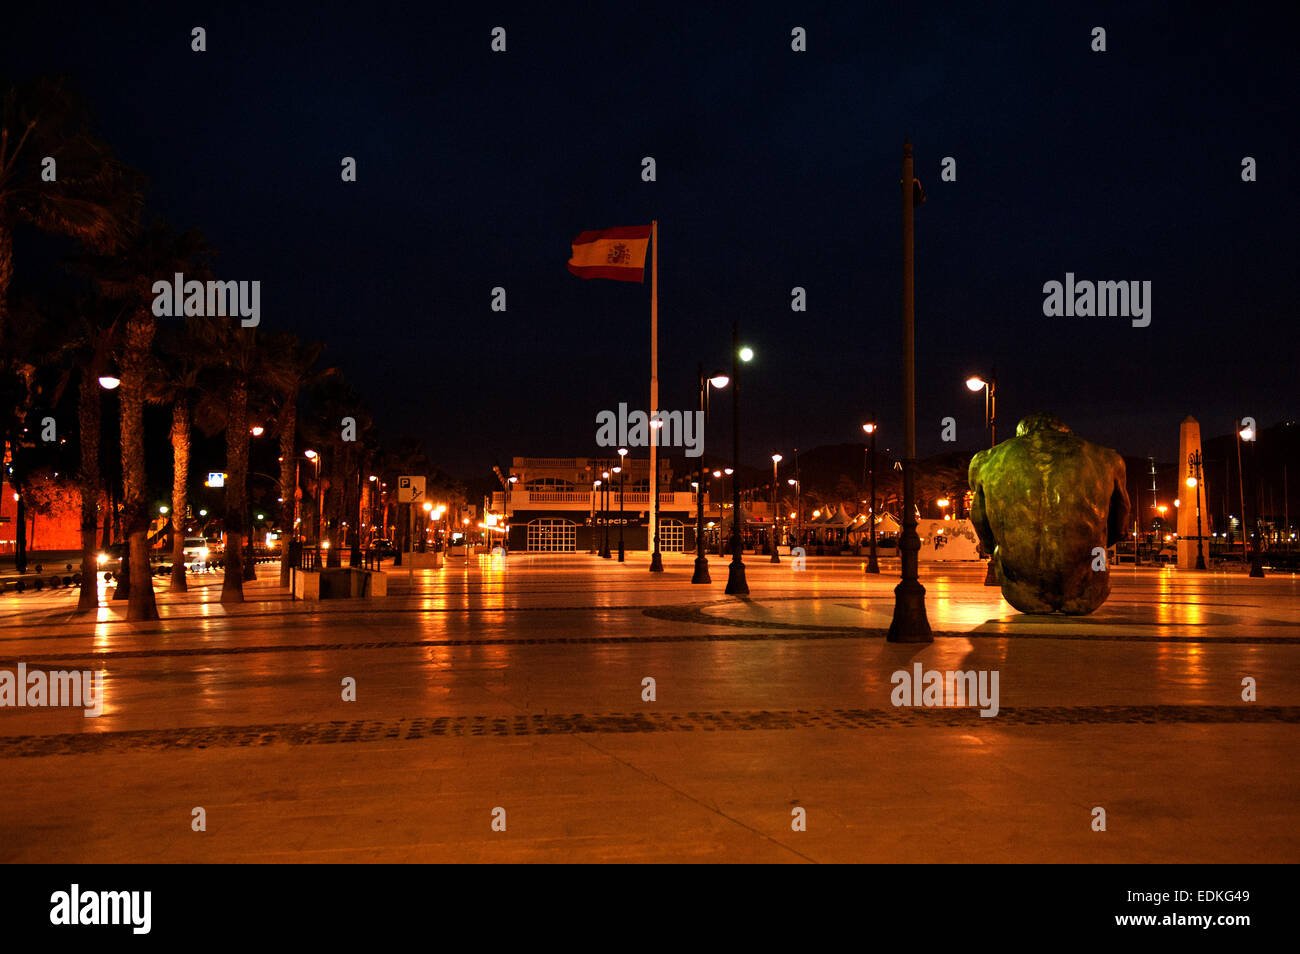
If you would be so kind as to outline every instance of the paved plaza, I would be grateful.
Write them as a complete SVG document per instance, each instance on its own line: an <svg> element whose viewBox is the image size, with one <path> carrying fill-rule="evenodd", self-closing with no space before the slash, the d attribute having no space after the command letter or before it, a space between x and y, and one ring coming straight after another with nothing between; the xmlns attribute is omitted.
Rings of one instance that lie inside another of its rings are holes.
<svg viewBox="0 0 1300 954"><path fill-rule="evenodd" d="M0 708L0 859L11 862L626 861L881 862L1295 862L1300 860L1300 582L1293 576L1114 567L1112 598L1090 618L1022 617L983 583L983 565L921 566L934 643L917 646L887 643L897 564L870 578L859 560L810 558L804 571L748 557L749 598L725 596L726 562L711 557L712 585L691 586L691 556L669 555L657 576L638 552L623 565L584 554L485 556L435 569L393 570L386 600L286 601L274 565L261 566L242 606L219 605L220 575L194 575L188 595L159 594L161 622L126 624L123 603L107 604L94 620L74 616L75 590L0 595L0 669L103 670L105 701L98 719L75 708ZM898 707L891 702L893 672L979 670L999 674L998 714L982 718L978 706ZM206 831L192 831L193 809L205 810ZM1257 699L1243 701L1244 678L1256 680ZM793 830L794 808L806 810L806 831ZM1093 830L1096 807L1105 808L1106 831ZM343 701L345 678L355 679L355 701ZM643 701L645 678L654 679L655 701ZM505 831L493 830L494 810L504 808Z"/></svg>

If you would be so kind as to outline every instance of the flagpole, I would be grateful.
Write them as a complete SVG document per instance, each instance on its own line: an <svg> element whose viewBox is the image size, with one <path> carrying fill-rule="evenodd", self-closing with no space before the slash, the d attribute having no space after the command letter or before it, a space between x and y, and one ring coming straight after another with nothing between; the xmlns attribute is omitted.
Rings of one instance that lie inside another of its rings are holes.
<svg viewBox="0 0 1300 954"><path fill-rule="evenodd" d="M651 234L652 274L651 309L651 361L650 406L651 413L650 430L650 518L649 529L651 549L650 572L663 572L662 559L659 547L658 522L658 460L657 449L659 428L654 426L658 410L657 345L658 334L657 305L657 275L658 269L657 220L652 220Z"/></svg>

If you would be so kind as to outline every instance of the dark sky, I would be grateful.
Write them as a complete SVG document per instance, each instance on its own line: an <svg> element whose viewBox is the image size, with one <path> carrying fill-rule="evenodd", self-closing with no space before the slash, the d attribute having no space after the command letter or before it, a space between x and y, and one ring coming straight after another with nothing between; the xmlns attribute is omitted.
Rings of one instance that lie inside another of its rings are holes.
<svg viewBox="0 0 1300 954"><path fill-rule="evenodd" d="M221 277L262 281L262 327L321 339L391 433L419 433L440 463L469 478L513 454L592 454L598 410L648 404L649 286L574 278L564 266L580 230L661 221L661 402L668 409L694 405L696 362L727 364L732 320L757 353L742 390L746 458L858 439L864 410L878 408L885 444L901 445L899 162L903 137L911 137L929 200L916 214L918 437L921 456L941 450L940 418L955 416L962 448L982 443L983 403L962 386L967 374L997 365L1003 434L1027 411L1053 410L1083 435L1135 455L1175 456L1179 420L1193 413L1209 437L1249 414L1264 426L1295 415L1297 213L1294 150L1297 79L1292 37L1272 16L1235 8L1139 4L912 7L896 4L716 4L709 10L623 3L499 5L459 13L439 5L286 4L250 13L167 5L130 14L62 2L7 12L0 62L13 77L66 71L93 103L103 136L152 180L148 205L178 227L200 226L218 250ZM1136 329L1124 318L1044 318L1042 285L1070 271L1080 279L1152 281L1152 324ZM723 398L705 450L729 451L729 403ZM340 182L341 157L357 158L359 182ZM807 28L808 53L790 51L791 27ZM508 53L490 52L492 27L507 28ZM1241 157L1256 157L1259 182L1241 182ZM208 52L190 51L190 29L206 27ZM957 182L940 182L941 157L957 159ZM656 158L658 182L641 182L641 157ZM794 285L807 288L808 312L790 311ZM1107 53L1090 51L1092 27L1107 29ZM495 285L509 294L505 315L488 308Z"/></svg>

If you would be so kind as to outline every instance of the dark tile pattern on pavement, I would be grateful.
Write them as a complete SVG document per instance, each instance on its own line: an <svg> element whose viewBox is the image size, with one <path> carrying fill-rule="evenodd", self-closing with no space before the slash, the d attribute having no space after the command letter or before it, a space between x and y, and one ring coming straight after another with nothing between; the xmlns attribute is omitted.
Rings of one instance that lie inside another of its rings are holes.
<svg viewBox="0 0 1300 954"><path fill-rule="evenodd" d="M1300 723L1300 706L1145 705L1141 706L1004 707L995 718L984 718L976 707L794 710L732 712L548 714L506 716L453 716L391 720L368 720L240 725L0 737L0 757L49 756L144 750L407 741L446 736L510 736L806 729L989 728L1058 725L1277 723Z"/></svg>

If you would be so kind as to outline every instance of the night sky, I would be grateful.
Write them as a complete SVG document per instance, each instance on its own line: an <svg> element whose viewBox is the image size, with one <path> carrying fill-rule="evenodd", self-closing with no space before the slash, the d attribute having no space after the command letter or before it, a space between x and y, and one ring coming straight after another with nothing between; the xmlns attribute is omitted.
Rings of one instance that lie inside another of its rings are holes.
<svg viewBox="0 0 1300 954"><path fill-rule="evenodd" d="M0 61L11 78L66 72L95 108L99 133L151 180L146 205L179 228L200 227L219 251L219 277L262 282L262 327L317 339L367 399L386 433L422 436L435 461L468 478L513 455L592 455L598 410L648 405L649 284L580 280L566 271L571 239L583 230L660 221L661 402L668 409L695 405L696 364L728 365L731 322L758 354L742 385L744 456L755 463L774 452L861 439L863 413L877 408L886 445L901 445L899 176L902 139L910 136L928 201L916 214L918 452L941 452L940 418L956 417L960 448L983 444L983 403L962 380L997 365L1002 436L1028 411L1053 410L1082 435L1134 455L1176 456L1179 420L1192 413L1209 438L1248 414L1265 427L1294 415L1297 232L1294 39L1269 13L1128 3L1059 12L1054 4L930 6L807 3L718 5L712 11L623 3L504 6L455 13L433 5L310 4L255 12L169 6L130 15L64 3L6 11ZM1044 318L1042 285L1070 271L1079 279L1152 281L1152 324L1135 329L1126 318ZM730 452L729 397L709 429L708 455ZM340 181L341 157L357 158L358 182ZM207 28L207 53L190 51L191 27ZM506 27L508 53L490 51L492 27ZM490 311L491 288L506 287L508 312ZM656 158L658 182L641 182L641 157ZM794 285L807 288L808 312L790 311ZM939 181L942 157L957 159L957 182ZM808 52L790 51L792 27L807 29ZM1092 27L1107 29L1107 53L1091 52ZM1258 160L1258 182L1241 181L1242 157Z"/></svg>

